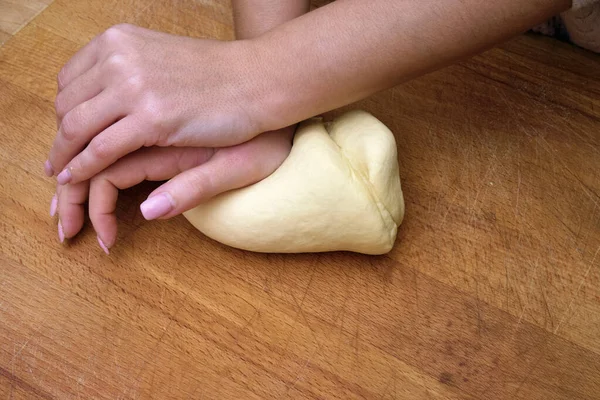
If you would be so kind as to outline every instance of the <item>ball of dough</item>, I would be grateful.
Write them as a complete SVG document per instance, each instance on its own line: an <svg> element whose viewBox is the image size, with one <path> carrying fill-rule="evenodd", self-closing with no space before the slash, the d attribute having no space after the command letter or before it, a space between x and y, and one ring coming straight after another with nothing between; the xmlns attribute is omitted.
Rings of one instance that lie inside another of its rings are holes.
<svg viewBox="0 0 600 400"><path fill-rule="evenodd" d="M224 193L183 214L195 227L206 235L229 246L257 252L284 253L320 252L342 250L370 254L384 254L391 250L404 215L404 203L399 174L395 139L389 129L369 113L362 111L352 111L341 116L330 123L324 124L321 119L314 118L303 122L298 127L290 154L278 169L264 180L250 186Z"/></svg>

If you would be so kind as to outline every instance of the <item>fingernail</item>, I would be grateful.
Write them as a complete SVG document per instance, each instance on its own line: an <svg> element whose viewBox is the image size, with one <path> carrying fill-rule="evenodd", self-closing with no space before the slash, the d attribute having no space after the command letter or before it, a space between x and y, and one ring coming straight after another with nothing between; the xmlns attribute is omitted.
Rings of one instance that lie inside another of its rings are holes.
<svg viewBox="0 0 600 400"><path fill-rule="evenodd" d="M71 179L71 172L69 168L65 168L57 177L57 180L58 184L63 185L68 184Z"/></svg>
<svg viewBox="0 0 600 400"><path fill-rule="evenodd" d="M108 247L106 246L98 234L97 239L99 244L103 251L108 255L110 254Z"/></svg>
<svg viewBox="0 0 600 400"><path fill-rule="evenodd" d="M60 221L58 223L58 236L61 243L63 243L65 239L64 231L62 225Z"/></svg>
<svg viewBox="0 0 600 400"><path fill-rule="evenodd" d="M141 211L143 215L146 220L152 220L160 217L166 214L173 209L173 205L169 193L161 193L150 198L143 202L140 207Z"/></svg>
<svg viewBox="0 0 600 400"><path fill-rule="evenodd" d="M50 216L53 217L55 216L57 209L57 200L58 202L57 196L55 193L54 196L52 198L50 206Z"/></svg>
<svg viewBox="0 0 600 400"><path fill-rule="evenodd" d="M50 177L54 175L54 171L51 164L50 164L49 160L46 160L44 164L44 171L46 175L46 176Z"/></svg>

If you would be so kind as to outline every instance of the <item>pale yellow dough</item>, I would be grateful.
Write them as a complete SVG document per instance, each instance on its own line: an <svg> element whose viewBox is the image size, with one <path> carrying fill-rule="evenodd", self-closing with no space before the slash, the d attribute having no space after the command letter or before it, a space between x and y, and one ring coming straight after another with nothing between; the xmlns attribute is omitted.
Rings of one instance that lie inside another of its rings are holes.
<svg viewBox="0 0 600 400"><path fill-rule="evenodd" d="M290 155L274 173L254 185L225 193L183 214L195 227L206 235L229 246L257 252L286 253L319 252L341 250L370 254L383 254L389 252L395 243L397 228L401 223L404 215L404 203L399 174L395 139L389 129L369 113L362 111L351 111L324 125L320 119L311 119L299 124Z"/></svg>

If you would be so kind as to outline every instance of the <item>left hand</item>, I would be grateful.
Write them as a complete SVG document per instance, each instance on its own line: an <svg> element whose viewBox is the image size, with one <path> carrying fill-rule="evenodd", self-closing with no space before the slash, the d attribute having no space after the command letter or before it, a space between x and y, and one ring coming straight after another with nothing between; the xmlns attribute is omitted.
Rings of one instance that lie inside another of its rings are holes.
<svg viewBox="0 0 600 400"><path fill-rule="evenodd" d="M57 192L52 201L51 212L58 212L59 217L58 228L60 241L73 237L81 230L84 220L84 205L89 196L89 215L98 236L98 241L106 252L114 245L117 235L117 223L115 213L118 190L131 187L145 180L155 181L170 180L153 191L141 206L142 213L147 220L158 219L166 219L178 215L223 192L252 184L265 178L278 168L290 152L295 127L288 127L283 129L264 133L247 142L235 146L223 148L185 147L153 147L141 149L119 160L88 181L72 184L57 186Z"/></svg>

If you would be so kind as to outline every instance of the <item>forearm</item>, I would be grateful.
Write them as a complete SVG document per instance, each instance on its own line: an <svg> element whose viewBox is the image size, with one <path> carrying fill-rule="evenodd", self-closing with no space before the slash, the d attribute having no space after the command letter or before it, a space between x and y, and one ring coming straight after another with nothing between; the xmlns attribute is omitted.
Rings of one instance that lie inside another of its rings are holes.
<svg viewBox="0 0 600 400"><path fill-rule="evenodd" d="M425 1L421 0L339 0L270 31L253 41L260 64L264 69L257 78L257 90L260 94L265 129L287 125L359 100L379 91L479 52L528 29L532 26L570 7L572 0L500 0L496 1L464 0ZM275 69L268 67L273 65L280 66Z"/></svg>
<svg viewBox="0 0 600 400"><path fill-rule="evenodd" d="M310 0L232 0L235 30L236 39L248 39L256 37L284 23L302 15L309 11L310 4Z"/></svg>

